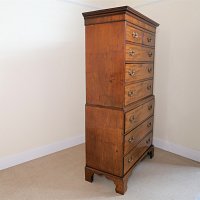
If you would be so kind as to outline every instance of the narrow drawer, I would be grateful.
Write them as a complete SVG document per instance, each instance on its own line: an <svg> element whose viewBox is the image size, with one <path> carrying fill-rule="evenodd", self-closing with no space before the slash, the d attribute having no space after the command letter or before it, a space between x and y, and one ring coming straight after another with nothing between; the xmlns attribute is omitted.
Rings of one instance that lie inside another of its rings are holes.
<svg viewBox="0 0 200 200"><path fill-rule="evenodd" d="M149 134L134 148L128 155L124 157L124 174L136 163L139 158L140 160L140 158L151 145L152 143L152 133Z"/></svg>
<svg viewBox="0 0 200 200"><path fill-rule="evenodd" d="M125 114L125 132L127 132L135 128L136 127L151 116L153 115L154 105L154 100L152 100L148 102L130 111Z"/></svg>
<svg viewBox="0 0 200 200"><path fill-rule="evenodd" d="M138 46L133 45L129 44L126 44L126 61L153 61L154 59L154 50L153 48Z"/></svg>
<svg viewBox="0 0 200 200"><path fill-rule="evenodd" d="M155 46L155 36L151 34L144 32L143 39L143 44L150 46Z"/></svg>
<svg viewBox="0 0 200 200"><path fill-rule="evenodd" d="M125 82L128 83L134 81L136 81L144 79L148 79L153 77L153 64L126 64L125 75Z"/></svg>
<svg viewBox="0 0 200 200"><path fill-rule="evenodd" d="M141 45L143 38L143 32L137 29L130 26L127 26L126 31L126 40L137 43L140 43Z"/></svg>
<svg viewBox="0 0 200 200"><path fill-rule="evenodd" d="M153 89L153 81L151 80L147 80L149 81L145 81L128 85L125 87L125 106L138 100L148 96L152 95Z"/></svg>
<svg viewBox="0 0 200 200"><path fill-rule="evenodd" d="M137 145L139 141L141 141L145 136L146 135L150 132L152 131L153 127L153 117L150 117L149 119L144 122L140 125L125 136L124 155L125 153L125 155L132 149Z"/></svg>

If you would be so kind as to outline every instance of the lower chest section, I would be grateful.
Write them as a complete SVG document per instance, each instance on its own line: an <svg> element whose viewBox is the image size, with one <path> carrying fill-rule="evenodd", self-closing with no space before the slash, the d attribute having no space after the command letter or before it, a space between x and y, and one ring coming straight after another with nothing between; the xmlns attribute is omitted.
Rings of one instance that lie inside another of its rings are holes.
<svg viewBox="0 0 200 200"><path fill-rule="evenodd" d="M133 108L128 111L106 108L91 106L86 106L86 166L117 176L123 176L132 168L148 149L152 145L153 122L153 118L154 98Z"/></svg>

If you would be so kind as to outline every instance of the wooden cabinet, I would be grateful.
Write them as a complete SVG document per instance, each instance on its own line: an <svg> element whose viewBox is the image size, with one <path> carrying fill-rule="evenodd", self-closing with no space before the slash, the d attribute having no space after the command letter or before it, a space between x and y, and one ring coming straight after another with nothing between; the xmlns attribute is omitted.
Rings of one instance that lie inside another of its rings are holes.
<svg viewBox="0 0 200 200"><path fill-rule="evenodd" d="M86 107L85 111L86 117L86 156L85 179L92 183L94 174L102 174L114 181L117 193L124 194L127 188L127 181L134 167L147 155L153 158L154 148L152 144L153 128L154 99L153 90L153 80L155 45L155 34L158 24L128 6L83 13L85 21L86 55Z"/></svg>

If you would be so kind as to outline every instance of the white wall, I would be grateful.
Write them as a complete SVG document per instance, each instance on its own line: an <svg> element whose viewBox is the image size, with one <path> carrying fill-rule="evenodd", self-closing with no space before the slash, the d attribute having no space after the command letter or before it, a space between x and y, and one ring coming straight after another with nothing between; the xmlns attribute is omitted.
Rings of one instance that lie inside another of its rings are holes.
<svg viewBox="0 0 200 200"><path fill-rule="evenodd" d="M81 13L92 8L88 8L68 3L63 0L0 0L0 159L10 155L21 153L39 147L57 142L84 136L84 115L85 93L84 33L84 22Z"/></svg>
<svg viewBox="0 0 200 200"><path fill-rule="evenodd" d="M157 139L186 148L199 152L200 150L200 133L199 129L200 121L200 77L199 51L200 41L199 37L200 35L200 9L200 0L166 0L136 8L136 9L161 24L157 32L155 70L155 77L154 92L156 96L155 122L154 129L154 135ZM200 152L198 157L200 160Z"/></svg>

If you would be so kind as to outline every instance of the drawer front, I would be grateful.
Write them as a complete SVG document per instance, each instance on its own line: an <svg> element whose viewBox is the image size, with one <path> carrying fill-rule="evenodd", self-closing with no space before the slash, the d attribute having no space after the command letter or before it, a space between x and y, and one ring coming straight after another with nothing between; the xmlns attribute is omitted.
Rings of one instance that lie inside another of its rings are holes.
<svg viewBox="0 0 200 200"><path fill-rule="evenodd" d="M126 44L126 61L153 61L154 59L154 49L152 48L145 47L132 45L130 44Z"/></svg>
<svg viewBox="0 0 200 200"><path fill-rule="evenodd" d="M153 89L153 81L151 80L147 80L149 81L145 81L128 85L125 87L125 106L138 100L148 96L152 95Z"/></svg>
<svg viewBox="0 0 200 200"><path fill-rule="evenodd" d="M136 81L144 79L148 79L153 77L153 64L126 64L125 75L125 82L128 83L134 81Z"/></svg>
<svg viewBox="0 0 200 200"><path fill-rule="evenodd" d="M148 102L130 111L125 114L125 132L127 132L135 128L136 127L151 116L153 115L154 105L154 100L152 100Z"/></svg>
<svg viewBox="0 0 200 200"><path fill-rule="evenodd" d="M125 155L134 147L140 142L138 141L141 141L145 136L146 135L150 132L152 131L153 127L153 117L150 117L149 119L144 122L140 125L125 136L125 140L124 153Z"/></svg>
<svg viewBox="0 0 200 200"><path fill-rule="evenodd" d="M149 134L134 148L128 155L124 157L124 174L136 163L139 158L140 160L140 158L151 145L152 143L152 133Z"/></svg>
<svg viewBox="0 0 200 200"><path fill-rule="evenodd" d="M155 46L155 36L151 34L147 33L144 33L143 38L143 44L146 45L151 46Z"/></svg>
<svg viewBox="0 0 200 200"><path fill-rule="evenodd" d="M137 43L140 43L141 45L143 38L143 32L137 29L130 26L127 26L126 31L126 40Z"/></svg>

